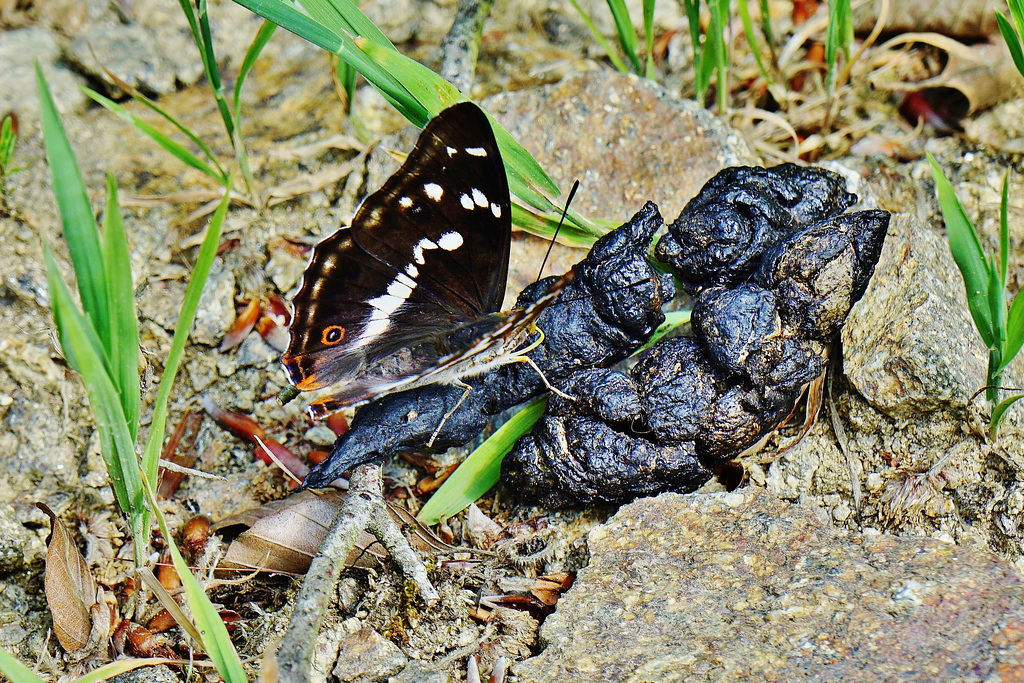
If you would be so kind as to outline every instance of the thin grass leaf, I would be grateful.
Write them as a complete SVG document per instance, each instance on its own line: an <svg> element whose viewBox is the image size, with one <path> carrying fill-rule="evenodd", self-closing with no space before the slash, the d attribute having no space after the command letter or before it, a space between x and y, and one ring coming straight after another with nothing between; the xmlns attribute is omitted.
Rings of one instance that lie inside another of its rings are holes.
<svg viewBox="0 0 1024 683"><path fill-rule="evenodd" d="M1004 181L1002 186L1000 208L1000 289L1005 291L1008 274L1009 246L1008 196L1008 192L1009 170L1004 175Z"/></svg>
<svg viewBox="0 0 1024 683"><path fill-rule="evenodd" d="M852 18L850 0L829 0L829 21L826 33L826 39L825 50L828 69L827 78L827 86L830 93L834 91L836 80L836 70L839 52L843 54L845 60L849 61L850 53L850 46L853 36Z"/></svg>
<svg viewBox="0 0 1024 683"><path fill-rule="evenodd" d="M680 311L670 311L665 313L665 320L656 330L647 342L632 354L634 356L650 348L657 342L671 332L685 324L689 323L692 311L688 310L682 310Z"/></svg>
<svg viewBox="0 0 1024 683"><path fill-rule="evenodd" d="M725 32L729 24L729 14L730 0L709 0L708 5L712 19L708 31L713 49L713 59L716 75L716 90L719 113L724 114L728 107L728 98L729 94L728 83L728 50L725 38Z"/></svg>
<svg viewBox="0 0 1024 683"><path fill-rule="evenodd" d="M230 202L230 179L222 199L208 225L191 277L187 286L173 336L171 348L166 361L154 407L149 436L143 456L142 468L151 481L156 479L159 457L163 444L170 393L198 307L200 298L208 278L216 254L223 225Z"/></svg>
<svg viewBox="0 0 1024 683"><path fill-rule="evenodd" d="M110 359L113 380L120 396L123 411L133 443L137 434L140 409L140 395L138 365L139 355L139 335L132 279L130 254L121 218L116 182L112 174L107 175L107 200L101 237L101 243L106 270L112 345Z"/></svg>
<svg viewBox="0 0 1024 683"><path fill-rule="evenodd" d="M1006 335L1006 343L1002 353L1002 367L1008 365L1016 356L1024 344L1024 297L1019 292L1014 299L1007 316Z"/></svg>
<svg viewBox="0 0 1024 683"><path fill-rule="evenodd" d="M73 683L98 683L109 680L116 676L142 667L176 663L176 660L161 658L140 658L138 659L122 659L111 662L89 672L73 681Z"/></svg>
<svg viewBox="0 0 1024 683"><path fill-rule="evenodd" d="M13 131L13 120L11 115L5 116L0 124L0 180L10 171L10 165L13 158L13 152L17 136Z"/></svg>
<svg viewBox="0 0 1024 683"><path fill-rule="evenodd" d="M52 310L62 350L72 367L82 376L100 439L101 451L118 503L132 521L133 534L141 531L145 507L134 444L121 405L120 398L101 354L100 342L91 326L75 305L70 290L61 275L48 243L43 250ZM136 559L145 557L145 552L136 552ZM145 544L140 542L136 544L141 549Z"/></svg>
<svg viewBox="0 0 1024 683"><path fill-rule="evenodd" d="M999 279L999 265L989 260L988 304L989 312L991 317L995 339L994 349L1000 351L1005 347L1006 337L1006 323L1007 309L1005 292ZM1001 362L997 362L996 366L1001 366Z"/></svg>
<svg viewBox="0 0 1024 683"><path fill-rule="evenodd" d="M173 156L189 166L205 174L215 180L218 184L223 185L227 182L227 175L213 157L208 147L200 141L189 131L171 117L164 116L181 130L192 140L198 144L205 154L212 159L217 168L215 169L203 161L183 146L139 117L130 112L121 105L88 88L82 87L83 92L92 99L118 116L154 141ZM158 107L150 106L158 113L164 114Z"/></svg>
<svg viewBox="0 0 1024 683"><path fill-rule="evenodd" d="M1016 29L1018 36L1024 36L1024 0L1007 0L1007 4L1010 10Z"/></svg>
<svg viewBox="0 0 1024 683"><path fill-rule="evenodd" d="M700 23L699 0L682 0L688 21L688 25L694 56L694 80L695 98L703 106L705 101L708 82L704 77L704 67L705 55L700 32Z"/></svg>
<svg viewBox="0 0 1024 683"><path fill-rule="evenodd" d="M195 578L174 542L153 490L150 479L143 474L144 491L164 538L168 540L168 546L174 566L181 581L194 621L202 636L202 646L219 673L227 683L248 683L247 677L231 641L225 624L203 589Z"/></svg>
<svg viewBox="0 0 1024 683"><path fill-rule="evenodd" d="M543 414L547 406L547 394L531 401L472 452L460 466L446 480L419 512L417 519L427 525L435 524L442 518L450 517L467 507L485 493L499 480L501 462L519 437L527 433Z"/></svg>
<svg viewBox="0 0 1024 683"><path fill-rule="evenodd" d="M760 71L768 84L772 84L773 80L769 71L762 58L760 49L757 43L752 20L750 14L748 4L749 0L737 0L737 6L747 41L753 55Z"/></svg>
<svg viewBox="0 0 1024 683"><path fill-rule="evenodd" d="M558 228L559 219L539 214L513 201L512 206L512 218L513 224L526 232L545 239L551 239ZM566 221L558 232L559 241L565 244L576 247L591 247L597 238L588 232L583 231Z"/></svg>
<svg viewBox="0 0 1024 683"><path fill-rule="evenodd" d="M927 152L927 157L931 166L939 201L947 231L947 237L951 252L964 280L969 309L979 333L987 347L992 348L997 338L992 313L989 308L989 266L977 234L955 192L932 155Z"/></svg>
<svg viewBox="0 0 1024 683"><path fill-rule="evenodd" d="M596 27L589 15L583 10L576 0L568 0L572 5L579 15L588 29L601 46L617 71L624 74L629 73L629 69Z"/></svg>
<svg viewBox="0 0 1024 683"><path fill-rule="evenodd" d="M40 106L40 121L43 132L47 159L53 182L53 188L60 214L65 238L76 275L80 297L84 310L106 351L110 351L109 312L104 264L98 231L81 173L40 66L37 59L35 64Z"/></svg>
<svg viewBox="0 0 1024 683"><path fill-rule="evenodd" d="M233 89L233 107L235 119L240 119L239 111L243 85L248 75L265 47L276 31L277 25L265 19L260 28L246 52L239 69Z"/></svg>
<svg viewBox="0 0 1024 683"><path fill-rule="evenodd" d="M409 92L402 83L372 61L357 47L351 36L347 35L343 27L335 29L317 21L282 0L234 0L239 4L287 30L340 57L360 73L384 96L386 100L415 125L422 127L430 117L427 111Z"/></svg>
<svg viewBox="0 0 1024 683"><path fill-rule="evenodd" d="M777 66L776 49L776 42L771 22L771 15L768 0L758 0L761 20L761 29L766 41L771 54L773 63Z"/></svg>
<svg viewBox="0 0 1024 683"><path fill-rule="evenodd" d="M324 25L333 29L341 28L350 35L366 38L382 48L398 52L394 45L366 15L359 10L357 4L351 0L303 0L302 7L315 19Z"/></svg>
<svg viewBox="0 0 1024 683"><path fill-rule="evenodd" d="M344 96L344 110L347 115L352 115L352 106L354 99L355 89L358 73L351 65L341 59L336 59L336 64L335 71L340 89Z"/></svg>
<svg viewBox="0 0 1024 683"><path fill-rule="evenodd" d="M136 101L144 105L169 123L196 145L209 161L217 168L220 175L226 178L227 174L208 145L186 126L168 112L163 109L155 102L121 79L115 74L104 68L105 75L117 85L120 89L127 93ZM108 103L117 104L83 86L82 90L95 101L109 109ZM126 116L121 118L128 120Z"/></svg>
<svg viewBox="0 0 1024 683"><path fill-rule="evenodd" d="M1024 397L1024 393L1019 393L1008 397L999 402L993 409L990 421L990 435L993 440L998 436L998 428L1005 416L1008 409L1015 403Z"/></svg>
<svg viewBox="0 0 1024 683"><path fill-rule="evenodd" d="M630 17L624 0L606 0L612 15L621 47L632 67L634 73L641 75L645 72L637 54L637 46L636 33Z"/></svg>
<svg viewBox="0 0 1024 683"><path fill-rule="evenodd" d="M214 50L212 35L209 22L207 0L196 0L196 7L199 33L194 35L195 41L199 50L208 81L213 91L215 100L229 139L235 144L236 139L236 125L226 98L222 81L220 75L218 62ZM180 4L188 5L188 0L180 0Z"/></svg>
<svg viewBox="0 0 1024 683"><path fill-rule="evenodd" d="M644 74L647 79L654 80L655 76L653 50L653 18L656 2L656 0L643 0L643 13L646 61Z"/></svg>
<svg viewBox="0 0 1024 683"><path fill-rule="evenodd" d="M232 99L232 115L234 123L234 137L232 143L239 169L251 197L261 202L260 195L256 188L256 182L250 168L246 146L240 132L241 124L241 113L240 109L242 88L246 78L263 50L275 32L277 26L265 19L249 47L244 57L235 81Z"/></svg>
<svg viewBox="0 0 1024 683"><path fill-rule="evenodd" d="M2 648L0 648L0 672L9 679L13 683L47 683L47 681L41 677Z"/></svg>
<svg viewBox="0 0 1024 683"><path fill-rule="evenodd" d="M1022 50L1021 41L1020 37L1015 29L1001 12L996 12L996 21L1000 32L1008 48L1015 66L1022 76L1024 76L1024 50Z"/></svg>

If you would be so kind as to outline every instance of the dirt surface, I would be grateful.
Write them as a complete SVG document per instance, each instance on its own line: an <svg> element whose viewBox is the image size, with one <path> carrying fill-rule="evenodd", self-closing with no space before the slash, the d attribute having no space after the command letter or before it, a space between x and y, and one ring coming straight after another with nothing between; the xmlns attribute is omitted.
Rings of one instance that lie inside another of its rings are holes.
<svg viewBox="0 0 1024 683"><path fill-rule="evenodd" d="M474 96L497 95L484 103L562 185L581 177L580 208L601 219L622 220L652 198L670 221L708 178L724 165L770 163L800 155L845 175L863 207L890 210L895 217L874 279L843 333L844 371L833 378L827 406L805 440L793 443L791 428L742 460L744 485L769 490L771 514L816 517L821 537L845 544L897 534L943 557L961 547L977 553L1010 586L1024 565L1024 425L1017 407L994 442L985 436L987 407L974 393L985 383L986 351L971 323L960 277L949 253L924 149L937 156L989 249L997 248L999 190L1005 171L1010 174L1010 290L1021 284L1020 197L1024 197L1024 165L1014 146L1023 137L1022 99L1011 99L970 115L957 135L901 117L902 96L871 85L887 78L908 79L925 57L908 66L911 51L866 52L835 106L831 130L819 130L827 104L808 77L805 93L771 106L798 131L799 150L784 129L758 113L770 103L751 59L740 55L732 79L753 84L723 118L682 97L694 94L685 20L674 5L658 4L659 86L611 72L585 28L569 7L498 2L485 32ZM70 277L39 130L32 59L41 60L96 208L102 206L105 173L113 172L121 189L141 324L143 396L142 437L146 434L177 314L205 223L202 206L217 196L214 185L85 97L78 86L88 85L123 100L96 61L153 96L229 163L232 155L181 14L165 3L58 2L0 3L0 113L16 112L20 126L14 166L0 190L0 583L0 646L53 680L109 660L110 654L75 664L53 638L41 575L49 520L33 503L43 500L74 531L92 574L123 603L132 566L127 530L114 504L84 388L56 347L42 258L42 241L47 239ZM300 458L329 447L334 433L307 420L301 399L283 406L275 397L287 384L273 342L253 331L234 349L219 351L221 340L247 302L293 293L307 258L304 248L349 221L359 201L395 168L390 150L406 152L416 136L412 129L387 138L404 124L377 93L361 82L354 98L355 127L338 102L325 54L279 30L251 74L242 98L243 133L267 208L233 205L172 398L168 429L201 410L202 397L251 417ZM443 599L430 610L408 595L401 576L387 563L348 570L322 634L316 665L330 681L461 680L470 654L479 653L485 674L502 655L518 662L541 652L540 623L551 611L536 595L557 596L567 584L539 589L536 578L571 576L589 563L588 533L616 512L612 507L563 512L519 506L501 485L478 502L483 518L461 515L438 530L445 540L498 552L495 556L447 551L430 559L431 576ZM198 512L218 520L289 494L281 473L255 460L252 447L206 417L178 449L220 480L188 478L164 506L173 530ZM211 589L214 600L242 616L235 642L254 676L260 657L286 628L295 582L278 577ZM403 49L433 67L455 4L392 0L372 3L370 13ZM259 23L237 5L216 1L210 11L223 71L232 78ZM546 243L518 234L514 241L508 300L534 278ZM399 460L384 469L391 499L415 512L425 499L410 494L426 475L424 468ZM547 272L561 272L582 254L560 246ZM940 589L948 576L945 559L922 569ZM776 18L780 35L794 29L790 4ZM611 34L603 3L588 3L588 11ZM1006 374L1006 386L1024 385L1019 358ZM741 477L724 475L704 492L721 491ZM179 647L185 640L176 628L158 638ZM464 448L437 457L438 466L462 459ZM679 504L696 516L709 497ZM518 680L536 679L530 664ZM823 26L799 52L823 37Z"/></svg>

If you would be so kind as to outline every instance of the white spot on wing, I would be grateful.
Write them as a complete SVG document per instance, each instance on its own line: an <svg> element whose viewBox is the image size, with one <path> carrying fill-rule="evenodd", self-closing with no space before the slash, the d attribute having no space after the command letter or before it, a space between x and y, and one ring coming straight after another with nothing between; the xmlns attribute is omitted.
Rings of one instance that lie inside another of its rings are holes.
<svg viewBox="0 0 1024 683"><path fill-rule="evenodd" d="M415 265L411 263L405 267L405 272L410 278L414 278L418 277L419 272Z"/></svg>
<svg viewBox="0 0 1024 683"><path fill-rule="evenodd" d="M405 301L405 297L401 296L397 296L390 293L369 299L368 303L380 312L389 315L395 312ZM389 284L389 293L392 287ZM373 319L378 317L375 313Z"/></svg>
<svg viewBox="0 0 1024 683"><path fill-rule="evenodd" d="M399 273L396 277L396 282L400 283L410 289L414 289L417 285L416 281L404 273Z"/></svg>
<svg viewBox="0 0 1024 683"><path fill-rule="evenodd" d="M446 150L449 156L450 157L454 157L457 151L457 149L449 146L446 146Z"/></svg>
<svg viewBox="0 0 1024 683"><path fill-rule="evenodd" d="M440 201L443 195L443 188L439 185L435 183L428 183L424 185L424 190L427 196L435 201Z"/></svg>
<svg viewBox="0 0 1024 683"><path fill-rule="evenodd" d="M413 248L414 261L420 265L425 265L424 252L426 250L437 249L438 245L432 241L426 238L422 238Z"/></svg>
<svg viewBox="0 0 1024 683"><path fill-rule="evenodd" d="M380 335L390 327L390 320L386 318L371 318L353 347L357 348L367 344Z"/></svg>
<svg viewBox="0 0 1024 683"><path fill-rule="evenodd" d="M399 205L403 208L409 208L413 205L413 201L409 196L404 196L399 199Z"/></svg>
<svg viewBox="0 0 1024 683"><path fill-rule="evenodd" d="M490 205L491 211L495 218L500 218L502 214L500 205L496 203L491 203Z"/></svg>
<svg viewBox="0 0 1024 683"><path fill-rule="evenodd" d="M488 205L488 198L479 190L473 187L472 192L472 197L477 206L485 209Z"/></svg>
<svg viewBox="0 0 1024 683"><path fill-rule="evenodd" d="M472 199L469 195L463 193L460 198L460 202L464 209L469 210L474 209L474 203Z"/></svg>
<svg viewBox="0 0 1024 683"><path fill-rule="evenodd" d="M412 294L413 288L402 282L397 279L388 284L387 292L390 296L399 298L404 302Z"/></svg>
<svg viewBox="0 0 1024 683"><path fill-rule="evenodd" d="M438 241L438 245L443 249L447 251L454 251L463 245L464 241L462 236L460 233L452 231L443 234Z"/></svg>
<svg viewBox="0 0 1024 683"><path fill-rule="evenodd" d="M473 156L482 157L486 157L487 153L485 149L480 147L474 147L470 148L466 148L465 151L469 154Z"/></svg>

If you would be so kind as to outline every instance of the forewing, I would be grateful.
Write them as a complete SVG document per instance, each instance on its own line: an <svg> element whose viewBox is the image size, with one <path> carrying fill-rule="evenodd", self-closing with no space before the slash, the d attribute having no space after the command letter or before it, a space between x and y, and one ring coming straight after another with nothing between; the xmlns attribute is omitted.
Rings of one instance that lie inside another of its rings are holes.
<svg viewBox="0 0 1024 683"><path fill-rule="evenodd" d="M292 382L302 391L342 384L337 394L345 404L370 399L376 387L403 377L419 375L438 359L433 340L455 326L480 317L500 307L507 276L511 210L505 171L487 117L472 103L462 103L446 110L427 125L403 166L379 190L368 197L357 212L351 228L342 229L317 245L296 298L288 348L282 360ZM401 349L413 349L404 362L382 369L380 360L394 359Z"/></svg>
<svg viewBox="0 0 1024 683"><path fill-rule="evenodd" d="M396 271L413 274L420 288L440 305L453 310L468 320L500 309L507 277L511 231L511 208L506 174L487 116L474 104L467 102L451 106L428 123L400 170L362 204L353 221L353 240L367 252Z"/></svg>

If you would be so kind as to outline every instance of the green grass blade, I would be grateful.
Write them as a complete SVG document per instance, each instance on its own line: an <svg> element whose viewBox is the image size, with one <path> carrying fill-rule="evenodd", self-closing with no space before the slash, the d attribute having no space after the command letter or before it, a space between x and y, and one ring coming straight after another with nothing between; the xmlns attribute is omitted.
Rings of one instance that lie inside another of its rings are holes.
<svg viewBox="0 0 1024 683"><path fill-rule="evenodd" d="M133 443L137 434L140 408L140 394L138 369L139 353L139 335L132 280L130 254L121 218L116 183L112 174L107 175L107 197L101 242L106 269L112 344L110 359L113 379L120 395L122 407Z"/></svg>
<svg viewBox="0 0 1024 683"><path fill-rule="evenodd" d="M0 648L0 672L9 679L11 683L48 683L41 677L2 648Z"/></svg>
<svg viewBox="0 0 1024 683"><path fill-rule="evenodd" d="M176 660L161 658L141 658L139 659L123 659L110 662L96 669L90 671L81 677L74 679L72 683L101 683L109 680L116 676L142 667L176 663Z"/></svg>
<svg viewBox="0 0 1024 683"><path fill-rule="evenodd" d="M149 478L143 475L144 491L168 546L174 566L181 581L195 623L203 637L202 647L226 683L248 683L247 677L222 619L203 589L195 578L173 540L172 534L160 509Z"/></svg>
<svg viewBox="0 0 1024 683"><path fill-rule="evenodd" d="M216 254L223 225L230 202L230 183L225 189L224 196L209 222L180 310L171 346L161 379L155 404L149 437L143 457L143 470L152 481L156 478L158 461L163 442L170 393L198 307L200 298Z"/></svg>
<svg viewBox="0 0 1024 683"><path fill-rule="evenodd" d="M775 54L776 50L776 43L774 33L771 24L771 14L768 0L758 0L761 17L761 29L773 58L773 63L776 62Z"/></svg>
<svg viewBox="0 0 1024 683"><path fill-rule="evenodd" d="M11 115L5 115L0 124L0 181L9 172L16 140L17 136L13 131L13 119Z"/></svg>
<svg viewBox="0 0 1024 683"><path fill-rule="evenodd" d="M1007 316L1006 335L1006 341L1001 360L1003 367L1009 364L1019 352L1024 344L1024 297L1019 292L1014 299Z"/></svg>
<svg viewBox="0 0 1024 683"><path fill-rule="evenodd" d="M999 30L1007 46L1013 61L1019 73L1024 77L1024 51L1022 48L1020 37L1014 28L1001 12L996 12L996 19Z"/></svg>
<svg viewBox="0 0 1024 683"><path fill-rule="evenodd" d="M216 162L209 148L177 122L170 119L173 124L188 135L217 166L216 170L207 164L183 146L139 117L131 113L121 105L92 90L82 87L85 94L95 101L109 110L147 136L172 155L187 165L205 174L213 179L219 184L224 185L227 181L227 175Z"/></svg>
<svg viewBox="0 0 1024 683"><path fill-rule="evenodd" d="M499 480L501 462L519 437L527 433L543 414L547 406L547 394L530 402L471 453L455 472L450 475L419 512L417 519L426 524L435 524L442 518L450 517L467 507L485 493Z"/></svg>
<svg viewBox="0 0 1024 683"><path fill-rule="evenodd" d="M77 309L70 291L62 276L48 244L44 253L51 306L62 350L68 361L81 376L85 386L101 443L101 450L118 503L132 520L133 532L138 533L144 508L144 499L138 474L138 461L118 393L101 353L100 341L84 316ZM147 545L143 540L135 538L139 547Z"/></svg>
<svg viewBox="0 0 1024 683"><path fill-rule="evenodd" d="M265 20L250 45L242 61L233 89L233 108L236 121L240 118L239 114L241 94L244 82L265 47L275 32L277 25Z"/></svg>
<svg viewBox="0 0 1024 683"><path fill-rule="evenodd" d="M227 178L227 174L208 145L186 126L152 100L108 71L108 76L114 80L116 84L136 101L144 105L169 123L196 145L205 156L218 170L219 177ZM123 116L114 108L122 106L95 92L83 86L82 91L92 99L109 110L118 114L124 120L134 125L132 117L125 109Z"/></svg>
<svg viewBox="0 0 1024 683"><path fill-rule="evenodd" d="M207 0L196 0L196 4L199 34L195 36L209 84L213 91L215 100L229 139L235 144L237 132L235 122L232 113L225 96L224 88L220 75L218 62L215 54L209 21Z"/></svg>
<svg viewBox="0 0 1024 683"><path fill-rule="evenodd" d="M853 36L852 20L850 0L829 0L829 21L826 36L825 52L828 69L827 78L827 86L830 93L834 91L837 72L838 55L841 52L846 60L849 60L849 49Z"/></svg>
<svg viewBox="0 0 1024 683"><path fill-rule="evenodd" d="M1009 170L1004 175L1004 181L1002 186L1000 208L1000 289L1005 291L1008 274L1009 246L1008 198L1008 192Z"/></svg>
<svg viewBox="0 0 1024 683"><path fill-rule="evenodd" d="M1007 0L1007 4L1014 22L1018 36L1024 36L1024 0Z"/></svg>
<svg viewBox="0 0 1024 683"><path fill-rule="evenodd" d="M625 55L632 66L633 72L640 76L645 72L637 54L637 42L635 29L631 20L624 0L606 0L612 14L620 44Z"/></svg>
<svg viewBox="0 0 1024 683"><path fill-rule="evenodd" d="M643 13L646 61L644 74L647 79L654 80L655 75L653 51L653 18L656 2L656 0L643 0Z"/></svg>
<svg viewBox="0 0 1024 683"><path fill-rule="evenodd" d="M928 152L927 157L931 167L940 205L947 230L947 237L951 252L964 280L969 309L980 335L987 347L993 348L997 337L989 305L989 267L978 236L954 190L932 155Z"/></svg>
<svg viewBox="0 0 1024 683"><path fill-rule="evenodd" d="M681 310L679 311L670 311L665 313L665 320L656 330L649 340L632 354L634 356L652 347L658 341L671 332L683 325L689 323L691 316L691 310Z"/></svg>
<svg viewBox="0 0 1024 683"><path fill-rule="evenodd" d="M393 44L367 16L359 10L357 4L351 0L302 0L301 5L313 19L334 30L340 29L352 36L357 36L365 38L382 48L397 51Z"/></svg>
<svg viewBox="0 0 1024 683"><path fill-rule="evenodd" d="M757 43L752 20L750 14L748 4L749 0L737 0L737 6L741 21L748 44L760 71L768 84L772 83L771 75L762 58L760 49Z"/></svg>
<svg viewBox="0 0 1024 683"><path fill-rule="evenodd" d="M992 412L990 422L990 434L993 440L998 436L998 428L1005 416L1007 411L1011 406L1024 397L1024 392L1007 397L994 406Z"/></svg>
<svg viewBox="0 0 1024 683"><path fill-rule="evenodd" d="M583 10L576 0L569 0L592 35L602 47L615 69L621 73L629 73L629 69L596 27L589 15Z"/></svg>
<svg viewBox="0 0 1024 683"><path fill-rule="evenodd" d="M1001 352L1006 344L1006 330L1007 308L1005 291L999 278L999 268L997 263L989 262L989 273L988 292L989 298L988 305L995 335L995 342L994 347Z"/></svg>
<svg viewBox="0 0 1024 683"><path fill-rule="evenodd" d="M551 216L539 214L513 201L512 206L512 220L515 225L524 231L544 239L550 240L555 235L559 220ZM582 230L573 224L566 221L558 232L559 240L566 244L576 247L588 247L593 245L597 238L594 234Z"/></svg>
<svg viewBox="0 0 1024 683"><path fill-rule="evenodd" d="M40 121L43 132L47 158L53 182L53 188L60 214L65 238L77 279L79 292L84 311L108 354L110 349L106 279L98 231L81 173L38 61L35 66L40 105Z"/></svg>

